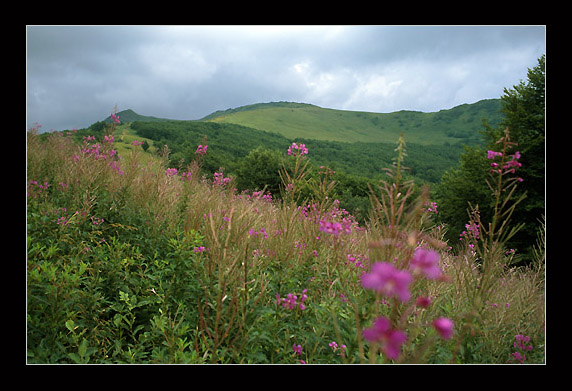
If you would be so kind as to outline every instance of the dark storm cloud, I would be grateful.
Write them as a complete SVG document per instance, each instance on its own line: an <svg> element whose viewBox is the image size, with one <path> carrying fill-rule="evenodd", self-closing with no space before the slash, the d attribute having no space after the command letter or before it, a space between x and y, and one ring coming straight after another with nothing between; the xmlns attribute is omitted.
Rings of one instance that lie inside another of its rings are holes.
<svg viewBox="0 0 572 391"><path fill-rule="evenodd" d="M544 27L320 26L117 26L40 27L27 27L27 101L28 127L34 122L42 123L44 130L84 127L107 116L116 103L120 110L130 108L141 114L180 119L198 119L214 111L253 103L284 100L310 103L330 108L385 112L404 109L434 111L487 98L499 97L504 87L513 85L526 77L526 69L535 65L537 59L544 51Z"/></svg>

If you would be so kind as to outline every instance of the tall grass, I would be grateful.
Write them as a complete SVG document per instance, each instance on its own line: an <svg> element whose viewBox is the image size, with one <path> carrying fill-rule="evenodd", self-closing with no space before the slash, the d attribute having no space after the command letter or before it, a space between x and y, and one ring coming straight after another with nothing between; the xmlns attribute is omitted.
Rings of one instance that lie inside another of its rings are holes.
<svg viewBox="0 0 572 391"><path fill-rule="evenodd" d="M102 141L86 137L81 144L58 132L43 139L32 130L27 135L27 345L29 363L473 363L544 363L544 236L539 237L538 262L528 268L510 268L512 254L492 232L451 245L442 241L446 227L435 225L427 189L415 192L412 184L401 181L406 143L400 138L395 165L388 169L388 181L372 188L372 216L362 227L327 194L334 186L324 168L322 181L308 184L315 196L299 206L297 189L306 181L307 154L295 152L283 169L283 201L275 202L266 193L235 192L232 179L206 177L201 171L200 158L185 167L167 168L168 149L149 160L138 145L122 156L116 155L112 128ZM407 297L397 295L394 285L382 284L369 289L366 276L375 276L381 262L390 265L397 274L412 279L406 287ZM430 275L420 255L437 256L436 273ZM516 335L527 336L529 345L515 342Z"/></svg>

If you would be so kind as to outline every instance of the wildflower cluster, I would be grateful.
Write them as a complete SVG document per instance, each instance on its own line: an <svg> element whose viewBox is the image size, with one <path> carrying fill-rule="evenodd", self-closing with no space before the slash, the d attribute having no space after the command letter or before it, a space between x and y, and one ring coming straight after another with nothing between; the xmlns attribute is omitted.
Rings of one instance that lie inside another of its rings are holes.
<svg viewBox="0 0 572 391"><path fill-rule="evenodd" d="M470 239L478 240L479 238L479 226L478 224L473 222L465 225L466 231L465 230L461 232L459 240L463 240L464 236Z"/></svg>
<svg viewBox="0 0 572 391"><path fill-rule="evenodd" d="M111 113L110 116L111 120L116 124L120 124L120 122L119 118L115 113Z"/></svg>
<svg viewBox="0 0 572 391"><path fill-rule="evenodd" d="M342 230L342 225L341 223L331 222L323 220L321 221L320 222L320 226L319 230L325 233L334 235L338 235Z"/></svg>
<svg viewBox="0 0 572 391"><path fill-rule="evenodd" d="M223 186L229 183L230 183L231 179L227 177L225 178L223 173L221 172L215 172L214 175L213 183L220 186Z"/></svg>
<svg viewBox="0 0 572 391"><path fill-rule="evenodd" d="M308 150L305 145L306 144L299 144L299 145L294 142L293 142L291 146L289 146L288 151L288 155L291 156L301 156L306 155L308 154Z"/></svg>
<svg viewBox="0 0 572 391"><path fill-rule="evenodd" d="M82 157L90 157L96 160L105 160L109 159L109 166L120 175L125 174L121 167L120 161L116 160L117 154L117 150L112 148L113 144L115 140L113 135L104 135L103 141L103 145L99 143L90 143L91 141L95 141L95 136L84 136L82 147L80 151L82 155L76 155L72 156L72 161L79 162Z"/></svg>
<svg viewBox="0 0 572 391"><path fill-rule="evenodd" d="M263 191L254 191L251 197L255 199L261 199L271 203L273 199L271 194L270 193L264 194Z"/></svg>
<svg viewBox="0 0 572 391"><path fill-rule="evenodd" d="M428 201L424 203L424 206L428 208L425 209L427 212L435 213L433 214L438 214L437 207L437 203L435 202L430 202Z"/></svg>
<svg viewBox="0 0 572 391"><path fill-rule="evenodd" d="M400 354L401 345L407 340L407 334L402 331L393 329L391 326L391 321L386 317L381 317L377 318L374 322L372 327L363 330L363 336L368 341L382 344L382 348L385 354L391 359L397 359Z"/></svg>
<svg viewBox="0 0 572 391"><path fill-rule="evenodd" d="M487 153L487 159L494 160L498 157L502 159L501 163L493 162L491 163L491 167L490 173L506 174L509 173L515 174L515 169L523 165L518 161L521 157L520 151L516 151L513 155L503 156L503 152L499 152L488 150ZM524 180L521 178L516 178L520 183ZM511 160L505 161L507 157Z"/></svg>
<svg viewBox="0 0 572 391"><path fill-rule="evenodd" d="M275 296L277 300L276 304L293 311L297 307L302 311L306 309L306 306L303 304L308 297L306 293L309 290L305 289L302 291L302 295L298 303L298 296L292 293L288 293L286 298L281 298L279 294Z"/></svg>
<svg viewBox="0 0 572 391"><path fill-rule="evenodd" d="M253 237L257 237L259 234L263 236L264 240L268 238L268 234L264 228L260 228L260 230L259 231L255 231L255 230L251 228L248 232L249 235Z"/></svg>
<svg viewBox="0 0 572 391"><path fill-rule="evenodd" d="M330 211L324 212L320 211L317 203L304 205L298 208L301 220L307 220L312 221L319 225L319 231L333 235L338 235L341 233L351 234L352 229L358 229L358 224L348 211L339 208L340 201L336 199L333 202L333 206Z"/></svg>
<svg viewBox="0 0 572 391"><path fill-rule="evenodd" d="M347 261L352 264L357 268L365 268L364 261L368 261L369 259L368 257L360 255L353 255L349 252L346 257L347 257Z"/></svg>
<svg viewBox="0 0 572 391"><path fill-rule="evenodd" d="M48 189L50 185L47 181L42 184L40 184L36 181L31 179L28 183L28 187L27 196L33 198L37 198L41 195L43 194L44 190Z"/></svg>
<svg viewBox="0 0 572 391"><path fill-rule="evenodd" d="M340 348L336 342L337 341L332 341L332 342L328 344L334 353L336 353L344 358L345 354L346 345L342 344Z"/></svg>
<svg viewBox="0 0 572 391"><path fill-rule="evenodd" d="M177 173L177 169L175 168L167 168L165 172L165 174L167 177L171 177L176 175Z"/></svg>
<svg viewBox="0 0 572 391"><path fill-rule="evenodd" d="M196 148L195 154L200 156L203 155L203 156L207 154L207 151L208 145L198 145L197 150Z"/></svg>
<svg viewBox="0 0 572 391"><path fill-rule="evenodd" d="M511 360L522 364L527 360L525 353L532 350L533 348L532 344L528 344L530 341L530 337L519 334L515 336L516 341L514 342L513 347L518 350L510 354L510 359L506 362L510 364Z"/></svg>
<svg viewBox="0 0 572 391"><path fill-rule="evenodd" d="M418 247L409 263L409 270L398 269L394 264L386 262L377 262L372 265L370 273L364 273L361 277L362 286L366 289L373 290L384 296L406 303L410 300L411 296L410 286L415 277L423 277L433 281L443 276L439 266L439 254L435 251ZM404 331L392 328L392 321L386 317L382 316L376 319L371 327L363 330L363 337L370 342L379 343L383 352L391 359L397 359L400 354L401 345L407 341L407 335ZM447 318L440 317L433 320L432 325L442 338L449 339L453 333L453 321ZM425 308L430 305L430 300L425 297L421 297L416 300L420 307Z"/></svg>

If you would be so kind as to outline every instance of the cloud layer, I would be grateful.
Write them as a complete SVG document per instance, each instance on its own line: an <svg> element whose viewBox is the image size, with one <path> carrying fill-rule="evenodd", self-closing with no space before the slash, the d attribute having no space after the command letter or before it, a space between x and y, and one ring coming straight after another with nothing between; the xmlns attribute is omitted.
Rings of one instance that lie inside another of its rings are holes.
<svg viewBox="0 0 572 391"><path fill-rule="evenodd" d="M119 110L130 108L141 114L178 119L198 119L214 111L260 102L291 101L310 103L329 108L379 112L403 110L435 111L502 95L504 87L510 87L526 78L526 72L545 51L545 26L473 27L437 26L112 26L28 26L27 31L27 126L35 122L42 124L43 130L80 128L106 117L117 103Z"/></svg>

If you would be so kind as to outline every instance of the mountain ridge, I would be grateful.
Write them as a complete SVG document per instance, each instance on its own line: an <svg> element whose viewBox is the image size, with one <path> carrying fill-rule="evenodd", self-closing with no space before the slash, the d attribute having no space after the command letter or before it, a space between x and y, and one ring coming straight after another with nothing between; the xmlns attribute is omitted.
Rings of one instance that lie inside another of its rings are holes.
<svg viewBox="0 0 572 391"><path fill-rule="evenodd" d="M449 145L461 142L469 145L479 143L483 117L493 127L502 119L500 99L485 99L469 104L462 104L449 109L445 109L435 112L426 112L407 110L402 110L389 113L381 113L323 108L312 104L286 101L259 103L216 111L200 119L186 121L225 123L235 124L282 135L292 140L299 138L347 142L394 142L403 131L407 141L427 145ZM122 122L132 122L136 121L149 122L182 121L137 114L131 108L117 113ZM111 121L110 116L104 121Z"/></svg>
<svg viewBox="0 0 572 391"><path fill-rule="evenodd" d="M209 122L230 123L280 134L290 139L303 138L347 142L394 142L403 131L407 141L428 145L454 143L462 140L467 144L474 144L480 142L479 130L483 128L481 119L485 119L493 126L497 125L502 119L500 99L486 99L470 104L464 104L434 112L425 112L406 110L384 113L330 109L308 104L277 102L244 106L239 108L216 112L202 119Z"/></svg>

